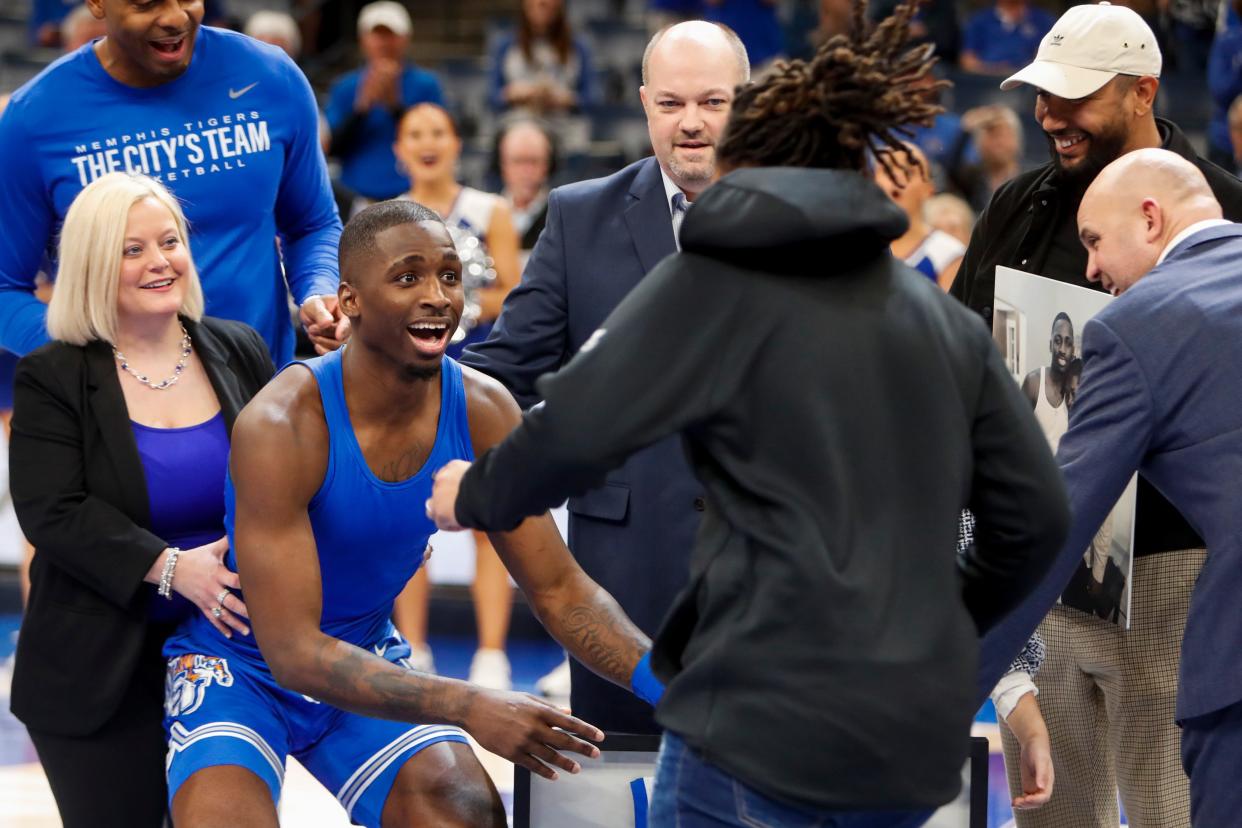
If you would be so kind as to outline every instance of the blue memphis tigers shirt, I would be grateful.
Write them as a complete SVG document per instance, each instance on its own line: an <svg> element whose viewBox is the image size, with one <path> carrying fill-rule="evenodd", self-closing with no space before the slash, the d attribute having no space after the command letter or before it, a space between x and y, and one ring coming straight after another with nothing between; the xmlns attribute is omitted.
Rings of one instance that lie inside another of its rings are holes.
<svg viewBox="0 0 1242 828"><path fill-rule="evenodd" d="M104 71L90 44L58 60L16 92L0 120L0 156L5 162L0 195L0 347L23 355L46 341L45 308L31 293L45 252L54 259L55 240L71 202L86 185L110 171L141 172L161 181L179 198L190 225L190 248L204 288L207 314L245 322L262 334L278 366L292 358L294 335L288 311L286 281L298 304L314 294L334 294L338 283L336 252L341 228L319 142L317 105L304 75L282 51L238 34L203 26L199 30L190 66L179 78L151 89L124 86ZM285 266L276 239L280 234Z"/></svg>

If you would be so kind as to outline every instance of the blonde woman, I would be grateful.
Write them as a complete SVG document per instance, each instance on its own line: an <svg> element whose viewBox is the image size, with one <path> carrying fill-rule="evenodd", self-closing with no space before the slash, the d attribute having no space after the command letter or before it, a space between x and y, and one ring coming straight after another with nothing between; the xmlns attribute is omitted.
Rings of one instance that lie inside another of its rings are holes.
<svg viewBox="0 0 1242 828"><path fill-rule="evenodd" d="M164 187L149 178L116 173L98 179L79 194L66 215L60 242L58 279L46 319L51 342L24 357L16 371L10 481L21 527L35 547L31 592L21 630L12 685L12 710L28 728L67 826L160 826L166 810L163 717L164 664L160 648L178 620L203 612L223 636L249 629L237 577L225 567L224 485L229 433L237 412L274 372L266 347L256 332L240 323L203 318L203 292L187 244L187 227L180 207Z"/></svg>

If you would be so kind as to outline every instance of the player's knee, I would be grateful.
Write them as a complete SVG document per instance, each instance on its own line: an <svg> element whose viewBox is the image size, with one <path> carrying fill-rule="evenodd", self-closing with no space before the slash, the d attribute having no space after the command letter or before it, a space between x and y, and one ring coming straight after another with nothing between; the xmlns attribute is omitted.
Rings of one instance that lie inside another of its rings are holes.
<svg viewBox="0 0 1242 828"><path fill-rule="evenodd" d="M462 784L437 785L428 795L428 807L438 818L427 824L474 826L504 826L506 822L503 807L495 790L490 784L476 780L470 780Z"/></svg>
<svg viewBox="0 0 1242 828"><path fill-rule="evenodd" d="M383 828L417 825L502 827L506 825L505 811L498 794L490 779L474 757L470 756L468 761L453 762L433 768L424 766L418 769L421 773L406 773L414 768L405 768L391 791L383 812Z"/></svg>

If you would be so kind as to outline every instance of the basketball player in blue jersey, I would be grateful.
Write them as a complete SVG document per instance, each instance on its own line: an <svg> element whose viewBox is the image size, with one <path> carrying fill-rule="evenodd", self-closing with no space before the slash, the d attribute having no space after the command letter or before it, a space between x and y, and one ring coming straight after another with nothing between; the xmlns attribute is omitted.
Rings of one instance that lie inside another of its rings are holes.
<svg viewBox="0 0 1242 828"><path fill-rule="evenodd" d="M390 201L368 208L351 221L341 237L339 306L352 322L354 336L345 350L285 368L240 415L235 428L226 524L255 634L224 639L206 624L191 626L168 643L169 794L176 825L275 826L285 756L292 754L338 798L354 822L366 825L503 826L506 818L496 791L465 740L466 730L485 748L548 778L579 769L567 753L595 756L602 732L539 699L412 671L402 662L410 650L389 622L393 600L420 564L433 525L423 512L435 471L453 458L469 459L500 441L519 421L519 409L500 384L443 356L463 310L461 263L440 217L414 202ZM580 571L546 513L491 539L545 626L582 662L619 685L642 684L650 642L608 595Z"/></svg>

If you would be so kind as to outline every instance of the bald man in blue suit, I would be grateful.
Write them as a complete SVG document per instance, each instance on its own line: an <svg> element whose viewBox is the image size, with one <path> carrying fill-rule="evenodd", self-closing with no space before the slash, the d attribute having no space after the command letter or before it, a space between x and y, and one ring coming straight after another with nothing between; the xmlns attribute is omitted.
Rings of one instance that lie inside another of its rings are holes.
<svg viewBox="0 0 1242 828"><path fill-rule="evenodd" d="M1242 786L1237 784L1237 769L1242 766L1242 534L1242 225L1223 220L1220 206L1199 169L1175 154L1161 149L1144 149L1123 156L1100 173L1080 203L1078 226L1089 256L1087 277L1120 297L1085 325L1082 339L1085 365L1077 402L1056 456L1064 474L1073 513L1071 533L1057 564L1032 596L984 638L983 680L998 675L1063 589L1089 541L1136 470L1150 481L1185 517L1206 542L1208 557L1194 588L1182 643L1176 718L1182 729L1182 761L1190 780L1192 821L1195 826L1235 826L1242 811Z"/></svg>
<svg viewBox="0 0 1242 828"><path fill-rule="evenodd" d="M655 154L608 177L557 188L549 197L546 227L534 247L520 283L509 295L489 339L466 351L461 362L501 380L524 408L539 402L534 381L566 364L621 301L661 259L677 251L676 231L687 206L714 178L714 144L724 128L735 87L750 79L745 50L733 32L710 23L690 20L656 34L644 54L642 99ZM670 437L640 451L609 476L604 486L569 501L569 547L584 570L619 602L633 621L653 636L689 575L689 557L701 514L707 507L702 486L693 476L679 437ZM659 733L651 707L572 661L571 706L575 715L611 732Z"/></svg>

